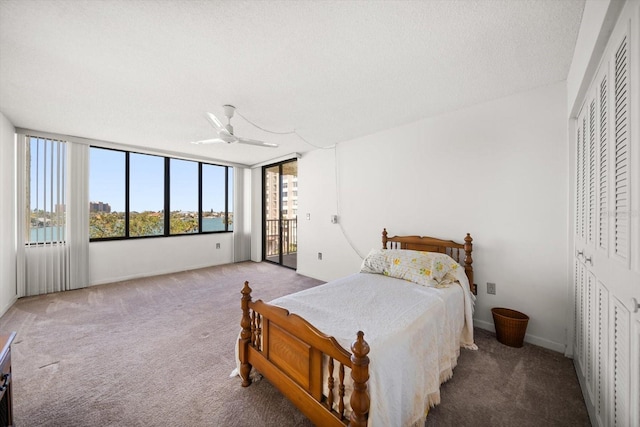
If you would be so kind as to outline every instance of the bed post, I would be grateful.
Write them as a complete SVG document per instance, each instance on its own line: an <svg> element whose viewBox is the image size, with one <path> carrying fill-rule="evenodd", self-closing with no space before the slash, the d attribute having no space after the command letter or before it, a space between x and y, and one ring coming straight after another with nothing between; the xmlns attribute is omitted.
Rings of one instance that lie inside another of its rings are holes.
<svg viewBox="0 0 640 427"><path fill-rule="evenodd" d="M473 263L472 254L472 243L473 239L468 232L464 239L465 243L464 244L465 257L464 261L464 265L465 271L469 280L469 284L472 291L472 293L476 294L474 280L472 264Z"/></svg>
<svg viewBox="0 0 640 427"><path fill-rule="evenodd" d="M242 296L241 301L242 314L241 323L241 332L239 342L240 375L242 379L242 386L245 387L249 386L251 382L250 376L251 366L248 362L248 353L251 340L251 321L249 309L249 304L251 301L251 293L252 289L249 286L249 282L245 281L244 286L241 292Z"/></svg>
<svg viewBox="0 0 640 427"><path fill-rule="evenodd" d="M382 234L382 249L387 249L387 232L386 228L384 228Z"/></svg>
<svg viewBox="0 0 640 427"><path fill-rule="evenodd" d="M360 330L357 334L357 340L353 342L351 348L352 354L351 359L352 365L351 370L351 374L353 381L353 390L351 395L350 402L352 409L349 426L354 427L366 427L367 423L367 415L369 411L370 404L369 395L367 389L367 382L369 378L369 370L368 372L369 359L367 355L370 349L368 343L363 339L364 333Z"/></svg>

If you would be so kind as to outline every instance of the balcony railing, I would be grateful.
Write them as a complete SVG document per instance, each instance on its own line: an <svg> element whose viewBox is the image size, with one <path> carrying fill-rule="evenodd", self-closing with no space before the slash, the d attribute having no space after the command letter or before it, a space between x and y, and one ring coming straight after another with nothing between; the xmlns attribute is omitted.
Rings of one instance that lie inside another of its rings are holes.
<svg viewBox="0 0 640 427"><path fill-rule="evenodd" d="M281 224L282 230L282 254L285 255L297 252L297 219L284 219L280 220L266 220L266 256L269 257L280 254L280 235L279 224Z"/></svg>

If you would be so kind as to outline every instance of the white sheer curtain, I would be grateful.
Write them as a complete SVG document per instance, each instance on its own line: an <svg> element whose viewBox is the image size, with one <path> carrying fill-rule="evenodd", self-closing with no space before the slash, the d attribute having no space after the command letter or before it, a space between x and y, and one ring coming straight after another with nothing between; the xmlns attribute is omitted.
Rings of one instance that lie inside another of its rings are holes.
<svg viewBox="0 0 640 427"><path fill-rule="evenodd" d="M88 246L89 242L88 219L88 159L89 147L85 145L28 135L18 135L18 166L24 173L18 174L18 240L17 244L18 296L35 295L85 287L88 283Z"/></svg>
<svg viewBox="0 0 640 427"><path fill-rule="evenodd" d="M89 276L89 171L89 145L68 142L68 157L69 161L68 168L69 177L67 186L69 197L67 203L67 245L69 249L68 284L68 289L76 289L88 286Z"/></svg>

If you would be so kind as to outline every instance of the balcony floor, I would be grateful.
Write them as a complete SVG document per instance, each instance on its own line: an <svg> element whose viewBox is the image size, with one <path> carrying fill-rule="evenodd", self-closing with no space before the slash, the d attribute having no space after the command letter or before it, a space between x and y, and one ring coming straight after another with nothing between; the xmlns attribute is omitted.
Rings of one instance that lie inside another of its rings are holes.
<svg viewBox="0 0 640 427"><path fill-rule="evenodd" d="M287 254L283 255L283 266L288 267L293 269L297 269L297 252ZM278 255L274 255L272 256L267 256L266 259L267 261L272 262L278 264L279 262L279 257Z"/></svg>

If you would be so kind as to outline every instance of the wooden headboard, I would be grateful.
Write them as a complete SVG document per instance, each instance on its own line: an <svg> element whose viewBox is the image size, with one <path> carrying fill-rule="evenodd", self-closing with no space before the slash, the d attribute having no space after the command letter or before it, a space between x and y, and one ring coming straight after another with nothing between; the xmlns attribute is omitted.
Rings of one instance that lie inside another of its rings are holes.
<svg viewBox="0 0 640 427"><path fill-rule="evenodd" d="M457 243L451 240L444 240L436 238L424 236L397 236L389 237L386 228L382 231L382 249L405 249L443 253L452 257L455 261L464 266L466 274L468 278L470 288L473 294L477 294L477 288L473 280L472 238L468 232L464 240L465 244ZM461 248L463 253L461 255Z"/></svg>

